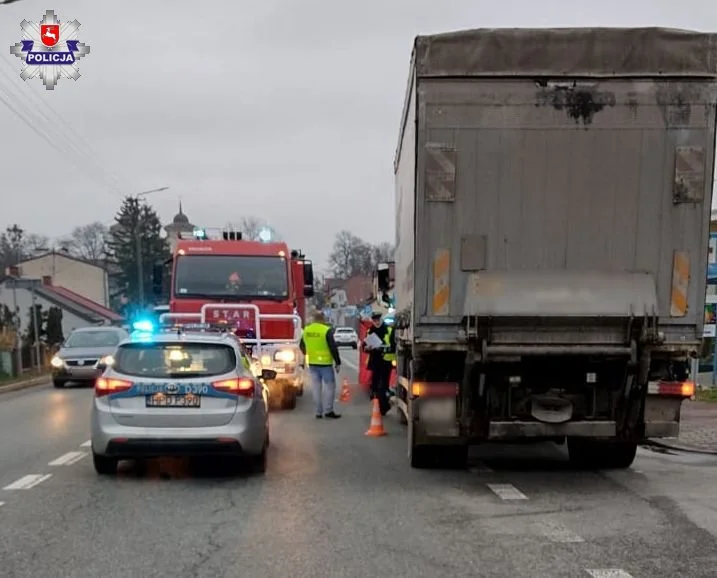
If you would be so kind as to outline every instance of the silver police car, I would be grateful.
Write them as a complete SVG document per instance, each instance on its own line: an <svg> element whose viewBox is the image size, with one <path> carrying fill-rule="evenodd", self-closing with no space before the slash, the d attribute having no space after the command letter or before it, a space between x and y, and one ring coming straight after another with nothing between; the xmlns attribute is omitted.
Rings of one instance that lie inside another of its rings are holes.
<svg viewBox="0 0 717 578"><path fill-rule="evenodd" d="M228 334L205 331L178 331L162 333L136 332L120 344L112 360L96 383L91 419L91 444L95 471L102 476L116 473L119 461L172 455L191 456L221 456L236 463L245 462L260 474L266 471L269 434L267 391L263 381L276 377L272 370L263 370L260 378L254 376L250 362L237 339Z"/></svg>

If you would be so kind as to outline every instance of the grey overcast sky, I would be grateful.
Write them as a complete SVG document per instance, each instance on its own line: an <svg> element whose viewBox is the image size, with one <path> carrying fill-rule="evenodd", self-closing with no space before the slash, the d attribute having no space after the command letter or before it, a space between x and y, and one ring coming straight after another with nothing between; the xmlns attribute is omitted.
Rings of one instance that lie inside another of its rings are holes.
<svg viewBox="0 0 717 578"><path fill-rule="evenodd" d="M717 8L708 0L602 0L598 2L559 0L501 0L497 2L470 0L364 0L357 2L322 0L203 0L23 0L0 8L0 94L16 108L26 106L33 124L64 152L59 153L0 102L0 227L16 222L28 230L54 237L64 235L77 225L96 220L110 223L123 195L166 185L172 189L150 197L165 222L175 214L179 197L194 224L217 227L251 214L268 220L294 248L303 248L320 266L325 264L335 232L345 228L372 242L394 239L392 162L414 35L477 27L576 26L634 26L653 25L717 31ZM80 61L80 81L61 80L54 91L46 91L39 80L20 81L21 60L9 54L9 46L21 40L20 21L39 21L49 8L62 20L77 19L81 24L79 40L91 46L91 54ZM46 121L41 100L48 103L74 131L70 131L61 120ZM90 151L92 162L69 142Z"/></svg>

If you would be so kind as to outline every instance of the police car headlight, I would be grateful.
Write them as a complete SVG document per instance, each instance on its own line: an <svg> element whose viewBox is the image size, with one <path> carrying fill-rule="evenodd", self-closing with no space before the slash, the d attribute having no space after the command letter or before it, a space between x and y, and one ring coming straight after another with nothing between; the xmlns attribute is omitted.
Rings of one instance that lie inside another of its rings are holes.
<svg viewBox="0 0 717 578"><path fill-rule="evenodd" d="M290 363L295 361L296 355L293 350L288 349L284 350L277 351L274 355L274 360L286 363Z"/></svg>
<svg viewBox="0 0 717 578"><path fill-rule="evenodd" d="M53 368L57 368L58 369L63 367L64 365L64 361L60 358L61 357L55 356L51 359L50 363Z"/></svg>

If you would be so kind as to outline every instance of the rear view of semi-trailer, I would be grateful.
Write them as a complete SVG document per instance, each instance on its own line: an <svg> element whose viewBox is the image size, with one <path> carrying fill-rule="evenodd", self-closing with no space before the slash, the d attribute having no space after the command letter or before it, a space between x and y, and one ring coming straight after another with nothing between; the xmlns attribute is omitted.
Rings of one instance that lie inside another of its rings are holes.
<svg viewBox="0 0 717 578"><path fill-rule="evenodd" d="M408 444L411 466L464 465L469 444L485 441L567 440L571 460L593 468L622 468L632 464L638 443L646 438L677 436L682 402L695 390L688 372L702 335L714 153L717 92L717 36L675 29L475 30L416 38L395 166L397 222L395 292L399 341L397 402L408 421Z"/></svg>

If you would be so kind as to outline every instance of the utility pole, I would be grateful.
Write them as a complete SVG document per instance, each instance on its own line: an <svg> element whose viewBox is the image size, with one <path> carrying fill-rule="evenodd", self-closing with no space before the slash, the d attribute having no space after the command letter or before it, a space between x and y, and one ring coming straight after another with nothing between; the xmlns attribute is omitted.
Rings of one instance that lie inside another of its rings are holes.
<svg viewBox="0 0 717 578"><path fill-rule="evenodd" d="M35 285L31 284L32 319L33 327L35 343L34 343L36 355L36 365L39 373L42 369L40 339L39 326L37 317Z"/></svg>
<svg viewBox="0 0 717 578"><path fill-rule="evenodd" d="M139 201L140 198L153 193L168 190L168 186L158 188L138 193L133 197L137 200L137 206L138 210L134 233L138 280L139 302L140 307L143 309L145 305L144 292L144 266L142 253L141 232L141 222L142 208Z"/></svg>
<svg viewBox="0 0 717 578"><path fill-rule="evenodd" d="M13 301L13 317L15 332L15 340L16 362L17 365L16 376L20 376L22 372L22 351L20 334L21 330L21 323L18 309L17 298L17 276L12 277Z"/></svg>

